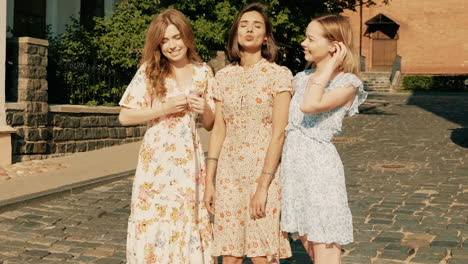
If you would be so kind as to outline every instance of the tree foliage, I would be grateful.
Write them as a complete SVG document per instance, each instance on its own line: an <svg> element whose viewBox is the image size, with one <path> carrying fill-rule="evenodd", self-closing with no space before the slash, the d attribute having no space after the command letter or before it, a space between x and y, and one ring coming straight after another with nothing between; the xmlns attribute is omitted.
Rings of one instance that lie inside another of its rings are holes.
<svg viewBox="0 0 468 264"><path fill-rule="evenodd" d="M178 9L187 16L194 29L196 37L196 46L199 53L205 61L209 60L217 50L225 50L229 32L233 20L240 9L253 1L240 0L127 0L120 3L112 14L103 18L96 17L92 28L84 28L76 18L64 34L55 39L51 39L51 58L64 63L95 65L100 70L108 70L116 73L120 79L119 85L103 85L102 81L97 82L98 89L92 89L94 94L78 101L70 98L69 103L116 104L119 96L126 87L121 82L128 83L136 69L144 43L146 29L154 16L169 7ZM304 67L302 49L299 44L303 40L305 28L311 19L319 15L330 13L339 13L346 9L354 10L361 4L368 6L378 3L388 4L388 0L272 0L268 1L255 1L263 3L267 7L274 29L274 35L281 48L280 57L278 63L288 67L295 73ZM91 77L81 74L79 78L57 65L59 78L65 85L76 82L84 83L90 81Z"/></svg>

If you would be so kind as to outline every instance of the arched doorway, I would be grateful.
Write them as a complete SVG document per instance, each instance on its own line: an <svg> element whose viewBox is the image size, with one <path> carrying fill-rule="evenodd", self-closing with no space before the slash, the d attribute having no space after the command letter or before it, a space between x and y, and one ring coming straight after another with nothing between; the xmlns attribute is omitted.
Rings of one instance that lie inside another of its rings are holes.
<svg viewBox="0 0 468 264"><path fill-rule="evenodd" d="M391 71L393 62L397 54L397 45L399 25L391 19L381 13L365 23L368 27L364 35L371 38L372 55L371 56L371 67L370 71L377 72L387 72Z"/></svg>

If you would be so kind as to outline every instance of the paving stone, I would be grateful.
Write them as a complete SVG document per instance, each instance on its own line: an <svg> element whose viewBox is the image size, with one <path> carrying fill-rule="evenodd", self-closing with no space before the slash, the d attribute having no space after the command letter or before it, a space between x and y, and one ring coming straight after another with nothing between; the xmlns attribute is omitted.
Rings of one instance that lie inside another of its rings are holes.
<svg viewBox="0 0 468 264"><path fill-rule="evenodd" d="M376 264L390 264L405 263L404 261L393 260L383 259L377 259L371 263Z"/></svg>
<svg viewBox="0 0 468 264"><path fill-rule="evenodd" d="M435 255L419 255L417 254L412 260L411 258L411 263L431 263L438 264L443 258L443 257Z"/></svg>
<svg viewBox="0 0 468 264"><path fill-rule="evenodd" d="M432 248L433 247L445 247L452 248L456 247L460 245L460 242L450 241L438 241L436 240L431 243Z"/></svg>
<svg viewBox="0 0 468 264"><path fill-rule="evenodd" d="M114 258L102 258L104 259L100 259L94 262L94 263L99 264L114 264L125 263L123 262L125 261Z"/></svg>
<svg viewBox="0 0 468 264"><path fill-rule="evenodd" d="M74 257L75 256L71 254L61 253L53 253L43 258L46 260L62 260L70 259Z"/></svg>
<svg viewBox="0 0 468 264"><path fill-rule="evenodd" d="M50 252L45 250L27 250L22 253L22 256L26 256L42 258L50 254Z"/></svg>
<svg viewBox="0 0 468 264"><path fill-rule="evenodd" d="M451 258L447 260L447 263L450 264L465 264L467 263L467 259L463 258L464 259L458 258Z"/></svg>
<svg viewBox="0 0 468 264"><path fill-rule="evenodd" d="M90 256L81 255L79 256L74 258L73 261L88 263L92 263L94 261L98 259L98 258Z"/></svg>
<svg viewBox="0 0 468 264"><path fill-rule="evenodd" d="M464 247L465 248L457 248L451 249L451 256L454 258L462 258L468 260L468 248Z"/></svg>
<svg viewBox="0 0 468 264"><path fill-rule="evenodd" d="M342 263L353 264L370 264L372 263L370 259L371 258L366 257L356 256L346 256L342 257ZM299 264L299 262L295 262L297 263Z"/></svg>

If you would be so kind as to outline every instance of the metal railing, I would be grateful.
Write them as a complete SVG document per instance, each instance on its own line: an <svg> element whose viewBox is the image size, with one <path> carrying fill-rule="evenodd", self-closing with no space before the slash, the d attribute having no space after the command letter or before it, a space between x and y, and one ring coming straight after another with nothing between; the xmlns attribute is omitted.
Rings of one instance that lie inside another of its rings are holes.
<svg viewBox="0 0 468 264"><path fill-rule="evenodd" d="M117 105L120 98L135 72L134 70L124 70L110 67L106 65L98 64L94 62L90 63L86 62L64 62L49 57L48 75L49 95L49 103L73 104L88 105Z"/></svg>

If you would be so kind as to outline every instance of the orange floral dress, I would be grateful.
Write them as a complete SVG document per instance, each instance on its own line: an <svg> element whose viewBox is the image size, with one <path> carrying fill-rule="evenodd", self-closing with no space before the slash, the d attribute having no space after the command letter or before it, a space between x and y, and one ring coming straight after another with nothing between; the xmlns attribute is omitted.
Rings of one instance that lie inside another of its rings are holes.
<svg viewBox="0 0 468 264"><path fill-rule="evenodd" d="M138 162L132 190L131 207L131 212L128 223L127 248L126 252L128 264L166 264L170 263L209 264L215 260L211 257L212 227L208 213L203 203L205 172L204 155L196 128L196 120L197 114L187 111L150 121L140 149ZM158 98L154 100L144 72L144 64L138 71L126 90L120 102L121 106L134 109L145 109L162 102ZM178 90L176 80L168 78L165 83L168 90L166 98L183 94L187 94L191 91L204 91L208 103L214 110L214 103L211 90L212 70L205 64L194 64L193 82L190 90L182 91Z"/></svg>
<svg viewBox="0 0 468 264"><path fill-rule="evenodd" d="M228 255L240 257L246 256L251 257L266 256L272 263L281 258L291 257L290 245L286 234L281 232L280 223L280 209L281 191L279 181L279 170L278 168L268 191L268 198L266 206L266 217L258 220L250 219L249 208L250 199L256 191L256 180L261 174L272 131L272 114L274 95L284 91L292 92L293 88L292 84L293 76L288 69L263 59L254 65L247 69L235 64L230 65L219 71L216 75L213 86L214 98L222 102L222 109L226 126L226 134L219 159L216 176L216 191L213 252L213 256Z"/></svg>

